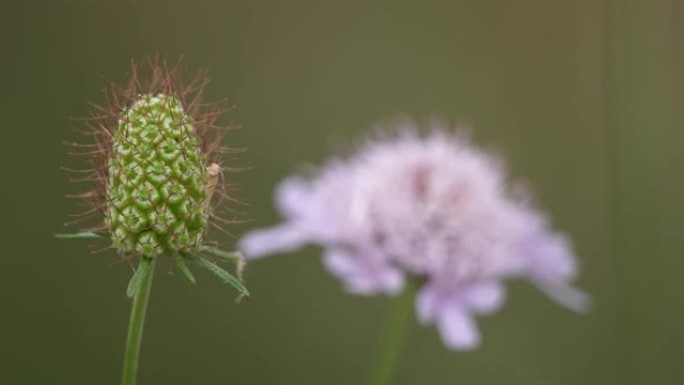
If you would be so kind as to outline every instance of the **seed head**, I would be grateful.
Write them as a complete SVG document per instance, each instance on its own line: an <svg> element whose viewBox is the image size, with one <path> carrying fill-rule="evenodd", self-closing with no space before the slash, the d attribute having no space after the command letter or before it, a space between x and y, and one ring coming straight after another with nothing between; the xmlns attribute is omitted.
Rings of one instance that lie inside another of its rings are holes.
<svg viewBox="0 0 684 385"><path fill-rule="evenodd" d="M192 125L192 118L186 115L180 102L173 97L164 94L150 95L144 95L129 108L124 110L118 127L112 139L112 152L108 161L109 180L106 191L108 205L105 214L105 222L110 232L114 247L126 253L136 252L149 256L164 252L170 255L181 250L196 248L200 243L208 222L208 207L202 203L208 196L209 176L205 166L205 156L200 151L197 138Z"/></svg>
<svg viewBox="0 0 684 385"><path fill-rule="evenodd" d="M243 150L220 147L221 137L228 128L215 125L216 119L229 108L226 104L205 104L201 102L201 93L207 81L205 72L201 72L187 84L182 81L180 61L171 69L159 56L145 60L142 64L133 63L131 78L125 87L112 84L105 90L106 101L104 105L91 105L91 118L82 119L86 127L80 131L93 140L88 144L70 144L78 149L74 154L90 166L85 170L73 170L87 176L76 180L91 183L91 191L78 195L90 209L74 222L88 222L84 230L104 232L111 240L111 246L124 256L144 255L154 257L160 254L177 255L187 252L198 253L206 239L210 226L235 222L241 213L230 210L235 218L227 219L218 217L218 206L227 198L236 202L226 192L234 186L225 183L220 174L225 170L232 171L238 169L222 167L221 154L233 154Z"/></svg>

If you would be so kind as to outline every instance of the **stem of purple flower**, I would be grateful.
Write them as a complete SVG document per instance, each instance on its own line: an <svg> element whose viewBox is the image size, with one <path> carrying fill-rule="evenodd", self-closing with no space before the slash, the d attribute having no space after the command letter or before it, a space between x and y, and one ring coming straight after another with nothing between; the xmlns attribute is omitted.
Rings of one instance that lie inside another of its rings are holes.
<svg viewBox="0 0 684 385"><path fill-rule="evenodd" d="M408 279L402 293L396 298L391 303L387 313L384 326L378 343L377 352L375 358L375 363L368 379L368 385L385 385L389 384L392 377L393 370L400 355L406 334L411 321L411 316L414 306L414 299L419 287L419 281L412 279Z"/></svg>

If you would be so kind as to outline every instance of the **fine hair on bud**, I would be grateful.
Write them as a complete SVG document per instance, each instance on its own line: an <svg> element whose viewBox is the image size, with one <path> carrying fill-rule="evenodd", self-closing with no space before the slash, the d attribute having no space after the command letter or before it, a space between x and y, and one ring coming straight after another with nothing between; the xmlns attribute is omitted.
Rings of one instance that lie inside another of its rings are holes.
<svg viewBox="0 0 684 385"><path fill-rule="evenodd" d="M76 129L87 138L83 143L65 143L74 148L70 153L86 166L79 169L67 169L78 175L71 181L88 184L88 191L70 196L79 199L87 209L68 224L77 224L81 230L101 234L112 241L106 248L115 248L123 257L198 254L207 243L211 228L225 232L225 225L240 222L244 215L229 203L242 203L230 194L236 187L225 174L241 169L232 165L234 155L245 150L221 146L223 135L233 127L219 125L216 120L232 107L224 101L219 103L203 103L201 94L208 82L206 71L201 71L191 78L183 78L184 66L181 60L170 66L158 55L131 64L130 78L123 86L109 80L101 104L89 104L89 117L74 119L79 123Z"/></svg>

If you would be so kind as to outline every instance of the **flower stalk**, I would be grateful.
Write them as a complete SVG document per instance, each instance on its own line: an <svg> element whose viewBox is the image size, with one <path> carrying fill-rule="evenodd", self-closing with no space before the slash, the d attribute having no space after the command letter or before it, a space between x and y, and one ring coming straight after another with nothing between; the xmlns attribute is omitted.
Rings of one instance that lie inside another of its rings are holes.
<svg viewBox="0 0 684 385"><path fill-rule="evenodd" d="M399 358L407 335L410 328L413 305L419 286L416 280L407 280L406 285L402 293L391 301L386 317L385 322L379 341L374 364L367 383L369 385L386 385L390 383L394 369Z"/></svg>
<svg viewBox="0 0 684 385"><path fill-rule="evenodd" d="M129 325L124 358L124 363L122 377L122 385L135 385L136 383L140 352L142 338L147 306L150 295L155 263L154 259L147 257L142 257L139 267L134 276L134 278L131 282L137 281L137 287L133 290L129 285L129 293L134 290L132 308L129 321Z"/></svg>

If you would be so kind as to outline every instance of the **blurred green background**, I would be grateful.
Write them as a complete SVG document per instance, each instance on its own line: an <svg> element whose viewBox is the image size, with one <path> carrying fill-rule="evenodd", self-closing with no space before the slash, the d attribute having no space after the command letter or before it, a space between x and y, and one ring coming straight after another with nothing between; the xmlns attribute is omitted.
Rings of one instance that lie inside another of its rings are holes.
<svg viewBox="0 0 684 385"><path fill-rule="evenodd" d="M279 220L270 200L276 181L304 164L321 162L328 154L352 148L376 122L406 115L424 122L436 115L471 127L475 142L504 154L514 177L530 182L542 206L552 215L555 227L571 235L583 267L579 285L595 296L595 309L585 317L565 311L524 282L512 282L507 303L499 314L478 319L485 344L469 354L446 351L433 328L413 327L395 377L395 384L542 385L589 384L683 384L684 331L683 246L684 137L683 86L684 2L676 0L302 1L227 0L165 1L7 1L2 4L2 134L0 138L2 215L0 384L118 384L129 308L125 288L132 271L111 252L92 255L86 241L57 241L51 237L78 208L62 196L77 189L58 166L72 164L61 141L75 139L68 117L86 114L86 100L100 101L101 74L125 81L130 59L160 51L171 62L183 53L190 70L210 68L212 80L206 94L208 101L226 97L239 107L224 119L244 126L227 137L227 144L251 147L235 164L253 168L237 177L242 186L239 196L250 201L251 224L230 230L239 234L252 227L269 225ZM255 262L247 271L253 299L236 307L232 290L200 271L198 286L190 286L181 276L161 273L155 279L142 355L140 384L363 384L388 299L350 296L322 268L316 247L298 253ZM230 247L234 241L224 236L221 241Z"/></svg>

